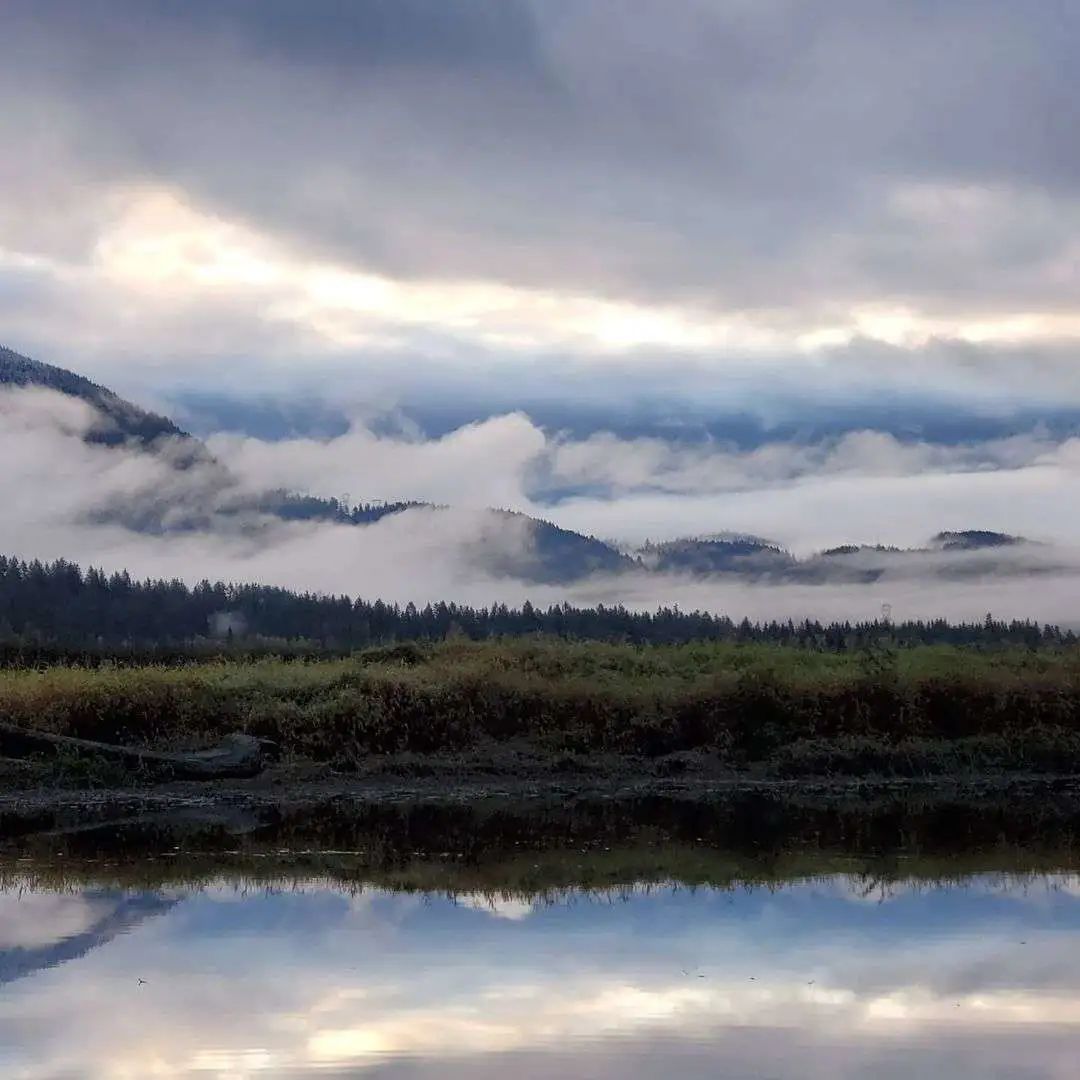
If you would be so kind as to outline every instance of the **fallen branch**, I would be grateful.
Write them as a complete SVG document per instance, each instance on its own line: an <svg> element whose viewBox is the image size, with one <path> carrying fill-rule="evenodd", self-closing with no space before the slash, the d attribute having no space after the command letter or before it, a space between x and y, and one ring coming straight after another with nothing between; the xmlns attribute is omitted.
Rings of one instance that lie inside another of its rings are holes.
<svg viewBox="0 0 1080 1080"><path fill-rule="evenodd" d="M208 750L189 752L165 752L141 749L24 729L0 723L0 756L20 759L43 754L53 757L70 754L93 756L122 764L126 767L162 778L175 779L206 780L253 777L262 772L274 749L273 744L250 735L239 733L228 734L217 747Z"/></svg>

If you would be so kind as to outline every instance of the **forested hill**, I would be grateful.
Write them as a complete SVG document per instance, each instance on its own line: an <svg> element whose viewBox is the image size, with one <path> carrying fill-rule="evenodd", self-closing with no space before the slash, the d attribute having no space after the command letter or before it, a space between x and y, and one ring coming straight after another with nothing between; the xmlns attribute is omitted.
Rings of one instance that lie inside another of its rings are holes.
<svg viewBox="0 0 1080 1080"><path fill-rule="evenodd" d="M149 412L120 397L112 391L68 370L35 361L0 345L0 386L36 386L57 391L84 401L99 412L105 422L87 437L90 441L113 445L134 441L148 446L162 437L192 438L168 418Z"/></svg>
<svg viewBox="0 0 1080 1080"><path fill-rule="evenodd" d="M1055 552L1019 537L978 529L939 533L923 548L906 549L848 544L799 559L774 543L754 536L718 534L648 543L635 550L513 511L490 509L493 536L508 525L525 543L478 542L470 553L478 569L492 577L512 578L531 584L563 585L595 575L652 572L702 578L737 576L748 580L789 581L808 584L873 583L893 575L956 580L1074 571ZM32 360L0 345L0 386L37 386L75 397L96 409L103 419L86 438L93 442L168 451L166 460L178 469L203 466L191 472L189 485L165 485L163 492L141 489L94 510L94 520L138 532L159 535L236 528L241 519L262 518L368 526L387 516L413 510L445 511L448 507L412 500L355 504L287 490L243 491L225 463L215 460L206 446L164 417L150 413L79 374Z"/></svg>
<svg viewBox="0 0 1080 1080"><path fill-rule="evenodd" d="M28 358L0 345L0 386L39 387L77 398L97 410L102 420L87 437L87 441L115 446L132 445L152 450L164 439L171 439L169 462L182 469L197 463L209 467L203 474L206 484L195 489L197 497L180 503L175 489L167 501L148 491L114 502L97 516L138 532L161 534L211 528L216 524L233 524L223 519L259 513L291 521L317 521L366 526L388 515L412 509L447 509L414 500L346 505L338 500L281 490L238 495L230 490L226 498L207 498L212 491L222 492L234 486L227 467L214 459L204 444L164 417L150 413L81 375ZM611 573L631 567L632 561L607 543L536 518L504 510L490 510L494 520L519 522L531 541L515 554L496 544L490 551L477 552L485 559L484 569L494 576L508 576L535 583L566 583L598 572Z"/></svg>
<svg viewBox="0 0 1080 1080"><path fill-rule="evenodd" d="M542 610L527 604L517 610L501 605L480 609L444 603L423 607L293 592L275 587L204 582L192 588L179 581L134 581L127 573L109 575L61 561L47 564L0 557L0 658L11 664L62 659L91 662L100 657L230 650L287 654L346 652L374 645L408 641L439 640L459 634L474 639L543 633L572 639L661 644L709 641L763 642L839 651L882 643L897 646L940 643L982 645L1015 644L1033 648L1076 643L1074 632L1028 622L1002 622L990 618L975 624L950 624L944 621L902 623L737 623L726 616L668 608L639 613L622 607L576 608L566 604Z"/></svg>

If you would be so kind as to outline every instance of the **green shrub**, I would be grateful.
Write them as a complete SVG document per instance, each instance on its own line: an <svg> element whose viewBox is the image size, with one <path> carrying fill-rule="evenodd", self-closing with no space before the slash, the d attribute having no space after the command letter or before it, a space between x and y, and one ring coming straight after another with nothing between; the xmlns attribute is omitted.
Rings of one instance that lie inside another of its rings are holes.
<svg viewBox="0 0 1080 1080"><path fill-rule="evenodd" d="M519 639L478 643L457 640L437 646L402 645L362 652L354 660L214 662L177 667L0 671L0 721L105 741L166 747L204 744L238 728L276 741L285 754L354 767L373 755L447 753L524 740L538 752L555 755L610 753L659 757L693 750L720 755L725 761L798 775L812 773L912 775L972 767L1063 770L1080 767L1080 650L986 652L938 647L856 654L826 653L757 645L698 645L642 647Z"/></svg>

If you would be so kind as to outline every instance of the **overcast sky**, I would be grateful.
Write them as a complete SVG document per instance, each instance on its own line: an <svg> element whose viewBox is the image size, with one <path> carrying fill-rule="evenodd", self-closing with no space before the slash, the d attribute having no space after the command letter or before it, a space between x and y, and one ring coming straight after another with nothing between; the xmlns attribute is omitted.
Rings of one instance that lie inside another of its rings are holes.
<svg viewBox="0 0 1080 1080"><path fill-rule="evenodd" d="M824 5L788 0L304 0L6 0L0 7L0 342L42 360L78 370L172 416L257 473L363 497L453 498L510 505L618 539L733 528L768 533L799 549L844 539L916 542L940 527L991 527L1075 540L1067 493L1080 479L1074 433L1080 425L1080 141L1080 6L1059 0L840 0Z"/></svg>
<svg viewBox="0 0 1080 1080"><path fill-rule="evenodd" d="M872 399L885 392L1006 412L1021 405L1080 406L1077 371L1080 148L1080 8L1060 1L1021 5L1011 0L841 0L824 6L789 0L682 0L674 5L600 0L6 0L2 12L5 61L0 72L0 311L11 346L133 386L249 389L251 375L319 392L327 379L406 398L434 379L469 397L468 373L484 375L476 397L512 403L553 393L544 373L557 370L572 401L577 371L593 396L651 395L664 377L724 402Z"/></svg>

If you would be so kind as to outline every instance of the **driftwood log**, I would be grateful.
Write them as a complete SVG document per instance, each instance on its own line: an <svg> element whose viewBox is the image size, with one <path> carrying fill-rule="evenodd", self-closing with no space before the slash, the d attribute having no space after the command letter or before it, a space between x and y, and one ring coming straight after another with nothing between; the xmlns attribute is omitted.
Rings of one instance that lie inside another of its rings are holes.
<svg viewBox="0 0 1080 1080"><path fill-rule="evenodd" d="M19 759L37 755L57 756L70 754L104 759L158 778L198 780L209 780L253 777L262 772L268 759L274 756L274 744L247 734L237 733L228 734L216 748L191 752L166 752L141 749L29 730L0 723L0 756Z"/></svg>

